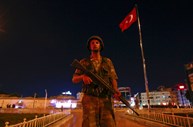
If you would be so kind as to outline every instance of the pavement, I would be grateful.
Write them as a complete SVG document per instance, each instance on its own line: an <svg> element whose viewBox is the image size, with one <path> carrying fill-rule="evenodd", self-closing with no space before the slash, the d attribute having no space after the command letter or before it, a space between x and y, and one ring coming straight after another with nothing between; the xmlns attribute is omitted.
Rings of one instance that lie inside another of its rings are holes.
<svg viewBox="0 0 193 127"><path fill-rule="evenodd" d="M54 124L48 127L82 127L82 110L72 110L71 112L71 116L70 114L67 119L65 119L61 120ZM116 118L117 127L153 127L146 124L143 123L145 122L140 122L133 119L128 119L128 117L124 117L125 112L123 111L117 111L115 112ZM158 127L163 127L161 126L155 126Z"/></svg>

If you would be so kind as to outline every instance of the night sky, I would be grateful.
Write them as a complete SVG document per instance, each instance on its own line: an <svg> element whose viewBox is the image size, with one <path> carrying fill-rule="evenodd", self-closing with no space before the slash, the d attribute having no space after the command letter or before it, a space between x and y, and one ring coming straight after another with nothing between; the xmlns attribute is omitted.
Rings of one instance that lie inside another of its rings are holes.
<svg viewBox="0 0 193 127"><path fill-rule="evenodd" d="M102 55L112 59L118 75L118 86L130 86L132 94L139 92L145 92L145 87L141 54L141 50L139 44L139 35L137 21L130 28L122 33L119 27L120 23L131 10L136 2L138 5L139 15L141 23L142 37L143 46L147 69L147 76L149 83L149 90L155 90L158 86L163 85L167 87L171 87L178 83L184 83L186 78L184 65L193 61L193 5L191 0L136 0L115 0L111 1L101 0L1 0L0 3L0 92L12 93L16 93L23 96L33 96L35 92L40 96L45 96L45 88L50 96L55 96L61 94L61 92L70 90L74 95L81 90L81 84L72 84L71 79L75 69L70 66L74 59L80 59L85 57L89 57L89 52L86 47L86 41L92 35L98 35L102 37L105 45Z"/></svg>

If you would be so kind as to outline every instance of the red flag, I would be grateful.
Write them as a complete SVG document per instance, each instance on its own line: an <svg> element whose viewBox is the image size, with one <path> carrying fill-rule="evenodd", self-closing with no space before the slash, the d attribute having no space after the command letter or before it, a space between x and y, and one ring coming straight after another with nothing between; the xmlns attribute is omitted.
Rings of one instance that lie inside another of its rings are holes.
<svg viewBox="0 0 193 127"><path fill-rule="evenodd" d="M119 26L122 31L122 32L130 27L137 19L136 7L135 6L132 10L125 18L119 25Z"/></svg>

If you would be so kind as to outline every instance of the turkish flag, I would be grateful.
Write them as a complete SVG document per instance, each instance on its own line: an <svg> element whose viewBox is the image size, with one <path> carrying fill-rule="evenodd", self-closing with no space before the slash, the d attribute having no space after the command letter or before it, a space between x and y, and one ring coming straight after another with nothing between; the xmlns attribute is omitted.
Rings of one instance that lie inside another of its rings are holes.
<svg viewBox="0 0 193 127"><path fill-rule="evenodd" d="M122 32L130 27L137 19L136 7L134 7L131 11L119 25L120 28Z"/></svg>

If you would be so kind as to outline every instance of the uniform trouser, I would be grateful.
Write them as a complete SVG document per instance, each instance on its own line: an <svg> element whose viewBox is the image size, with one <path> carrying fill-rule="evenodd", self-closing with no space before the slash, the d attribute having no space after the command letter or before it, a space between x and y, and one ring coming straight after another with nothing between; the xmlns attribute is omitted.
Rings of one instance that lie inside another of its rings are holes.
<svg viewBox="0 0 193 127"><path fill-rule="evenodd" d="M115 120L114 112L111 99L107 98L93 97L95 96L84 95L82 100L83 112L83 118L82 127L116 127Z"/></svg>

